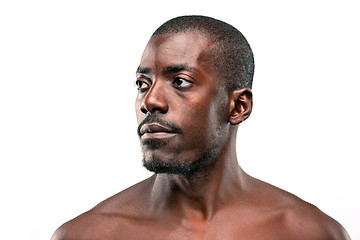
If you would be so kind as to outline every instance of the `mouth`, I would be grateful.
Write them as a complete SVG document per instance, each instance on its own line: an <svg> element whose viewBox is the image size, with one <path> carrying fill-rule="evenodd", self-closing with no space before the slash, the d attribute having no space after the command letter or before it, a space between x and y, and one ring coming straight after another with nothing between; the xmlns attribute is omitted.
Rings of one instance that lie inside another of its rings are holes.
<svg viewBox="0 0 360 240"><path fill-rule="evenodd" d="M148 124L144 124L140 129L139 134L140 132L140 137L142 140L149 139L164 139L172 137L176 135L177 133L176 131L166 127L160 124L156 123L152 123Z"/></svg>

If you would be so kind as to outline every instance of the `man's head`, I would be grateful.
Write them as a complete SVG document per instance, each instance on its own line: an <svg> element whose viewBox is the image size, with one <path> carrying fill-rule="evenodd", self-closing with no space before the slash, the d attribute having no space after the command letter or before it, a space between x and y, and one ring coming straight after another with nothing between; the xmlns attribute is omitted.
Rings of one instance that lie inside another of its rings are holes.
<svg viewBox="0 0 360 240"><path fill-rule="evenodd" d="M213 18L201 16L181 16L170 20L161 25L153 34L153 36L164 34L173 34L187 32L197 32L205 36L210 39L213 45L208 47L208 51L211 56L220 80L232 90L236 89L247 88L251 89L254 71L254 58L250 46L242 33L232 26L222 21Z"/></svg>
<svg viewBox="0 0 360 240"><path fill-rule="evenodd" d="M198 16L186 16L173 19L161 26L153 35L146 46L137 71L137 85L139 90L136 102L136 109L139 126L138 131L144 156L144 166L150 170L160 173L171 173L185 175L190 175L215 161L224 149L235 142L236 126L250 115L252 104L251 85L253 73L253 61L251 50L242 34L233 27L215 19Z"/></svg>

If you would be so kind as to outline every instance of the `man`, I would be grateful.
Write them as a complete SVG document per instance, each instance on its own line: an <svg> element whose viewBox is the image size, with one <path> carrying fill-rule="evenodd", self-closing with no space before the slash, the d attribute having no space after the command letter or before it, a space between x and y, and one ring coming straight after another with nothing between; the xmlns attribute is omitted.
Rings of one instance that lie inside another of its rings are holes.
<svg viewBox="0 0 360 240"><path fill-rule="evenodd" d="M238 164L236 152L236 138L238 125L249 117L252 109L252 95L251 88L254 69L253 55L250 47L243 35L230 25L212 18L200 16L185 16L172 19L164 24L154 32L145 49L136 73L138 92L136 108L139 127L138 132L144 158L143 165L149 170L155 172L153 176L127 189L104 201L89 211L66 223L55 232L52 239L132 239L208 239L234 240L245 239L350 239L343 227L337 222L312 205L287 192L247 175Z"/></svg>

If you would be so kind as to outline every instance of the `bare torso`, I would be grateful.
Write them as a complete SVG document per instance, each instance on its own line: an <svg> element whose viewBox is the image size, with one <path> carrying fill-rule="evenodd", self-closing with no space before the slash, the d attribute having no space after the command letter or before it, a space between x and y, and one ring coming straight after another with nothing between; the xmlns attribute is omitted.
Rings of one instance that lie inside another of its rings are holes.
<svg viewBox="0 0 360 240"><path fill-rule="evenodd" d="M155 177L154 176L131 187L104 201L91 210L66 223L57 230L51 240L68 239L86 240L97 239L127 239L138 240L150 239L159 240L163 239L202 240L239 240L244 239L249 240L254 239L258 240L265 239L349 239L344 229L334 220L323 213L319 209L289 193L273 186L248 176L249 187L238 198L219 207L216 212L206 217L202 214L194 215L190 218L175 206L167 211L159 211L151 206L150 191Z"/></svg>

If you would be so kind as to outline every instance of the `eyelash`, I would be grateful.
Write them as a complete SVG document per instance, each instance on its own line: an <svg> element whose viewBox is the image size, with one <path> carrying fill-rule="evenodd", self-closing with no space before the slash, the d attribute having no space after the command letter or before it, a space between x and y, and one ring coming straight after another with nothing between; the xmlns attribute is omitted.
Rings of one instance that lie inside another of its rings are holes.
<svg viewBox="0 0 360 240"><path fill-rule="evenodd" d="M193 84L192 82L182 77L175 77L172 83L173 84L175 88L179 89L183 89L189 87ZM137 86L138 91L146 91L150 86L149 84L144 81L140 80L136 80L135 82L135 86ZM180 80L181 82L180 84L176 84L175 82ZM142 86L143 84L145 84L148 86L144 88L142 88ZM179 86L183 83L186 83L186 86Z"/></svg>
<svg viewBox="0 0 360 240"><path fill-rule="evenodd" d="M135 86L136 85L138 90L140 91L144 91L145 90L140 87L144 84L148 85L149 88L149 84L148 84L145 82L140 80L136 80L135 82Z"/></svg>
<svg viewBox="0 0 360 240"><path fill-rule="evenodd" d="M175 78L172 83L177 86L174 87L181 88L185 88L191 86L193 83L190 81L184 78L180 77L175 77ZM181 86L175 83L177 81L180 80L182 81L182 83L186 82L187 84L187 86L183 87L185 86Z"/></svg>

